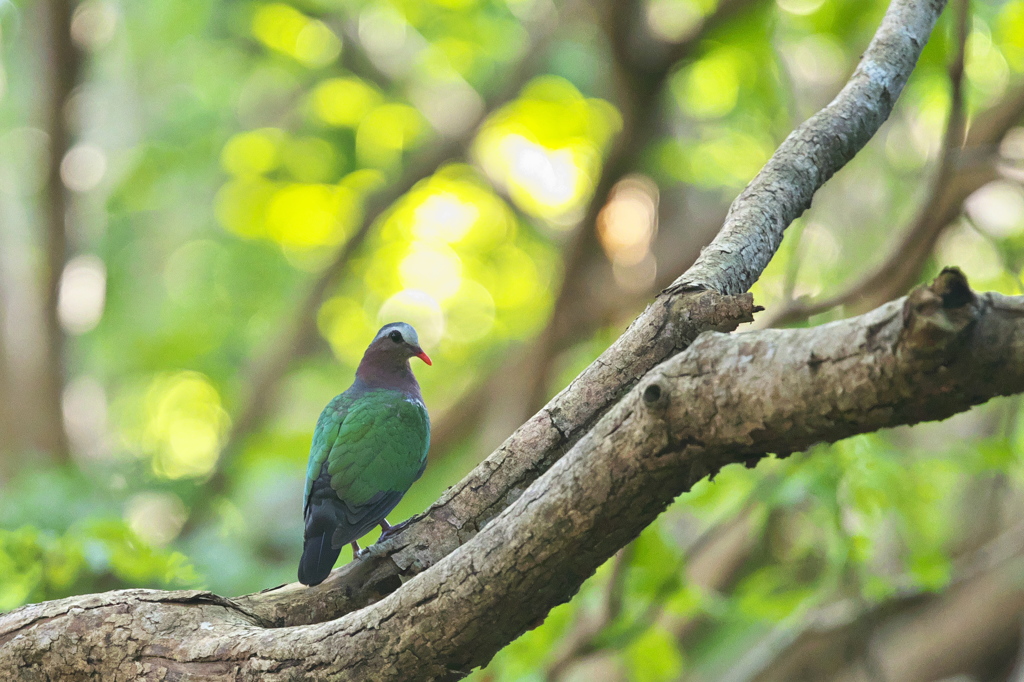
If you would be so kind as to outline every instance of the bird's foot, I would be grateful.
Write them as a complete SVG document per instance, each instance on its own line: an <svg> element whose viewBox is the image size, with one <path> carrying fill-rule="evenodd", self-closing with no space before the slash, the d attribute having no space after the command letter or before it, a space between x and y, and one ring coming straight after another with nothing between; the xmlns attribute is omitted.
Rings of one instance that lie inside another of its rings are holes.
<svg viewBox="0 0 1024 682"><path fill-rule="evenodd" d="M382 528L381 534L377 542L377 544L387 539L393 535L400 532L410 525L414 517L412 517L398 524L393 525L387 524L386 520L381 524Z"/></svg>

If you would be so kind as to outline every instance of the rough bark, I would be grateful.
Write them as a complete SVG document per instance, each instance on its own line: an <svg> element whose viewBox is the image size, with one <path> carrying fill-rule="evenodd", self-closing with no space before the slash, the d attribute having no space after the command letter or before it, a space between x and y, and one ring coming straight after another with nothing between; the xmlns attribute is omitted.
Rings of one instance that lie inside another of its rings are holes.
<svg viewBox="0 0 1024 682"><path fill-rule="evenodd" d="M753 463L770 451L783 456L812 444L897 425L947 417L994 396L1024 391L1024 297L973 294L958 271L945 271L934 284L863 316L811 329L759 331L736 335L705 334L687 351L658 366L561 459L468 542L391 595L359 611L326 623L276 629L257 612L259 597L234 602L206 593L133 590L78 597L25 607L0 618L0 670L17 670L24 679L103 677L110 680L185 675L201 679L294 679L305 676L368 680L456 680L545 616L550 608L568 599L602 562L639 533L672 499L703 477L732 462Z"/></svg>

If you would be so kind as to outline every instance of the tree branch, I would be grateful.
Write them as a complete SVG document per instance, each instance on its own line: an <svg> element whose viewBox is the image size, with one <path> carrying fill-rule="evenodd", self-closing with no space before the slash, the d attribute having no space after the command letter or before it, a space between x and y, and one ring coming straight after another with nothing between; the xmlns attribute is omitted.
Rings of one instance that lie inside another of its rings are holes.
<svg viewBox="0 0 1024 682"><path fill-rule="evenodd" d="M260 627L269 624L247 605L205 593L168 593L134 590L78 597L25 607L0 618L0 669L37 671L37 678L69 667L79 675L102 674L108 679L146 674L204 675L209 679L289 679L299 675L344 674L355 680L457 680L570 597L601 563L638 534L682 491L731 462L753 463L770 451L783 456L812 444L897 425L944 418L995 396L1024 391L1024 297L972 293L958 270L947 270L930 286L860 317L812 329L766 330L736 335L709 334L653 371L558 462L465 545L385 599L331 622L283 629ZM115 648L110 646L111 631L124 633Z"/></svg>
<svg viewBox="0 0 1024 682"><path fill-rule="evenodd" d="M875 642L898 641L901 646L873 652L875 665L885 670L900 666L905 676L895 675L892 680L936 680L970 672L974 664L997 653L1001 643L1019 630L1019 618L1024 609L1020 583L1004 579L1019 573L1024 551L1024 527L1018 523L954 561L952 579L942 592L934 593L915 584L898 585L894 595L881 603L858 603L848 599L824 605L795 625L782 625L725 675L735 682L787 682L797 677L805 679L836 679L845 667L846 680L862 672L860 664ZM915 630L930 632L931 636L912 643L892 632L897 629L906 634ZM964 637L967 624L979 634ZM959 626L953 631L944 629L946 622ZM939 670L928 670L937 662Z"/></svg>

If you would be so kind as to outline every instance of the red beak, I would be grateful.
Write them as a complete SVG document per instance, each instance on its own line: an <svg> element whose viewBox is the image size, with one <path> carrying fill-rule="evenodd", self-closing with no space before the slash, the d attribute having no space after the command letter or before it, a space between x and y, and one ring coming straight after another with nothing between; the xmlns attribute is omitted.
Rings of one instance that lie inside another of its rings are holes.
<svg viewBox="0 0 1024 682"><path fill-rule="evenodd" d="M432 362L425 352L421 350L416 356L429 366L431 366Z"/></svg>

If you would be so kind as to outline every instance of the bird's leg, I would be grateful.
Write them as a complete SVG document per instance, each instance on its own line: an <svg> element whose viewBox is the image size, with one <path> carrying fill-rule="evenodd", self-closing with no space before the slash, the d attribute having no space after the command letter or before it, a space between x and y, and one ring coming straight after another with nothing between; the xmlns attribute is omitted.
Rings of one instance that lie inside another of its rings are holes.
<svg viewBox="0 0 1024 682"><path fill-rule="evenodd" d="M358 557L361 551L357 541L351 541L351 545L353 552L353 558Z"/></svg>

